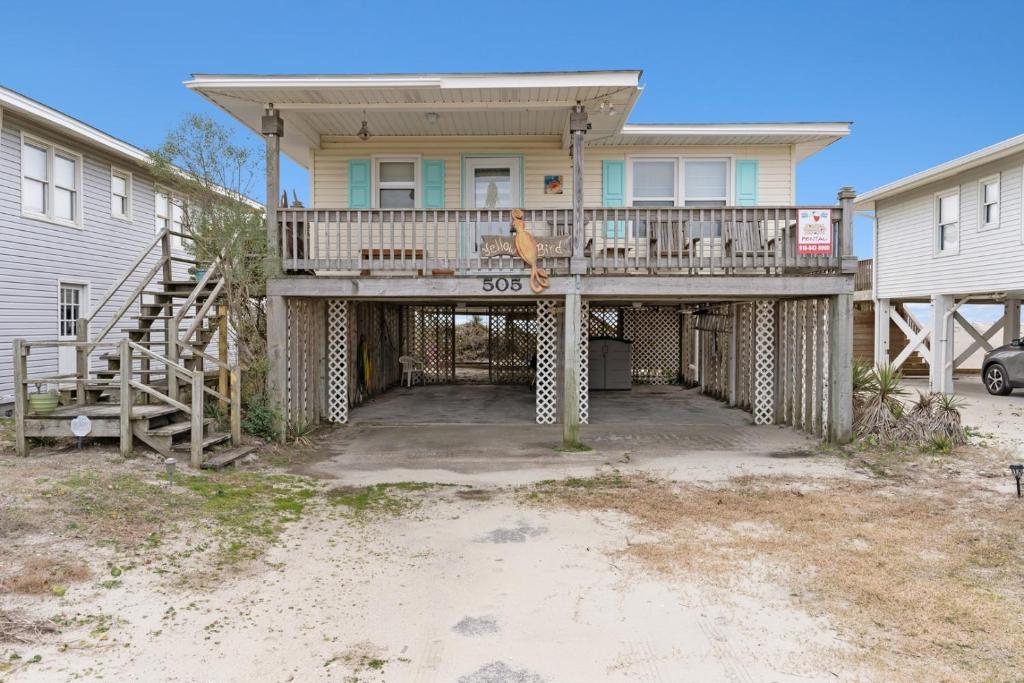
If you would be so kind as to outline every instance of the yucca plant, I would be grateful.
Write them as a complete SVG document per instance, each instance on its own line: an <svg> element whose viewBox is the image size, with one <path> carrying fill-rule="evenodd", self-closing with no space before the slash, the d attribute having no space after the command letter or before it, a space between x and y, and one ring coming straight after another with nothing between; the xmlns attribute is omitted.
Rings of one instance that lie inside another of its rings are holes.
<svg viewBox="0 0 1024 683"><path fill-rule="evenodd" d="M900 371L888 365L884 365L872 370L869 378L862 380L861 399L855 403L855 429L861 436L874 435L888 440L900 435L901 423L904 412L904 407L900 397L905 395L906 391L900 386L902 375Z"/></svg>
<svg viewBox="0 0 1024 683"><path fill-rule="evenodd" d="M933 412L933 423L935 432L949 439L954 446L966 444L967 440L967 435L962 423L961 410L964 405L963 400L954 395L938 394Z"/></svg>

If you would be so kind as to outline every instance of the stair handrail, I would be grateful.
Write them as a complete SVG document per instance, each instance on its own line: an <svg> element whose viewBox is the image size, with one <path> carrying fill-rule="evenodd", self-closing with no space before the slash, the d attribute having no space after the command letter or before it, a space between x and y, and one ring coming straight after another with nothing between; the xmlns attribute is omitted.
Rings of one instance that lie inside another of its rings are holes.
<svg viewBox="0 0 1024 683"><path fill-rule="evenodd" d="M192 337L201 326L203 321L214 303L216 298L224 287L225 281L222 277L217 283L214 288L210 293L205 303L195 315L192 323L183 336L179 338L179 341L186 341L191 339Z"/></svg>
<svg viewBox="0 0 1024 683"><path fill-rule="evenodd" d="M173 318L174 328L177 329L188 310L195 302L220 265L221 261L220 255L211 262L204 275L198 282Z"/></svg>
<svg viewBox="0 0 1024 683"><path fill-rule="evenodd" d="M129 348L142 354L153 360L165 364L170 369L172 368L184 376L191 381L193 378L194 371L188 369L178 363L151 350L137 343L130 340L126 340Z"/></svg>
<svg viewBox="0 0 1024 683"><path fill-rule="evenodd" d="M165 227L137 258L121 278L112 285L104 296L85 319L90 324L98 314L136 271L153 250L165 237L168 231ZM92 341L97 342L102 341L110 331L119 321L152 280L160 269L167 261L169 255L163 254L154 265L117 312L99 334L94 337Z"/></svg>

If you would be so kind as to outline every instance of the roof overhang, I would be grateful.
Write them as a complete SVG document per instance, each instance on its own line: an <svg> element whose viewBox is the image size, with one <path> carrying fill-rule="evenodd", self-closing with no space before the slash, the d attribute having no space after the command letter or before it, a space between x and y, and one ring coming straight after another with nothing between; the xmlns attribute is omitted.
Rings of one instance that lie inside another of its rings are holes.
<svg viewBox="0 0 1024 683"><path fill-rule="evenodd" d="M859 211L874 211L877 201L916 189L930 183L941 180L982 165L1024 151L1024 133L977 151L903 178L860 195L855 202L855 209Z"/></svg>
<svg viewBox="0 0 1024 683"><path fill-rule="evenodd" d="M102 148L106 151L121 158L144 164L149 163L149 155L143 150L70 116L10 89L0 86L0 107L8 111L14 112L27 119L58 130L69 137Z"/></svg>
<svg viewBox="0 0 1024 683"><path fill-rule="evenodd" d="M374 136L458 136L515 135L556 136L567 142L569 113L577 101L592 109L605 105L606 111L614 108L616 116L591 116L591 137L618 133L641 91L639 70L621 71L553 72L537 73L330 75L222 75L196 74L184 84L255 132L260 131L260 115L272 103L286 123L281 150L302 165L309 167L309 149L319 147L323 136L336 136L354 141L363 119Z"/></svg>
<svg viewBox="0 0 1024 683"><path fill-rule="evenodd" d="M625 124L619 133L600 140L588 140L588 144L613 146L622 145L638 146L649 145L753 145L776 144L793 145L798 162L814 154L840 139L849 135L852 123L848 122L796 122L792 123L724 123L658 124Z"/></svg>

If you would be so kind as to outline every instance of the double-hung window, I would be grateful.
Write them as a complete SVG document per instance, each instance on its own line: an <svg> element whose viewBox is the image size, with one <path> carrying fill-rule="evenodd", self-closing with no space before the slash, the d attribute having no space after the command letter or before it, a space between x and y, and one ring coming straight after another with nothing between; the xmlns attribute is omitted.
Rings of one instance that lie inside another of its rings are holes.
<svg viewBox="0 0 1024 683"><path fill-rule="evenodd" d="M417 165L415 159L378 159L376 173L377 183L377 208L392 209L410 209L416 206Z"/></svg>
<svg viewBox="0 0 1024 683"><path fill-rule="evenodd" d="M998 227L1000 220L1000 177L996 175L979 181L979 224L982 229Z"/></svg>
<svg viewBox="0 0 1024 683"><path fill-rule="evenodd" d="M40 141L25 138L22 145L22 211L25 215L77 226L81 225L80 208L81 156Z"/></svg>
<svg viewBox="0 0 1024 683"><path fill-rule="evenodd" d="M158 191L156 195L155 225L156 233L168 228L172 233L169 238L173 249L182 249L182 234L185 234L184 213L181 200L167 193Z"/></svg>
<svg viewBox="0 0 1024 683"><path fill-rule="evenodd" d="M717 207L729 205L730 195L730 160L726 158L674 158L634 158L631 163L631 189L630 204L635 207L683 206L688 207ZM694 231L705 236L721 236L721 221L693 221ZM636 231L638 238L647 235L645 221L638 221Z"/></svg>
<svg viewBox="0 0 1024 683"><path fill-rule="evenodd" d="M112 168L111 171L111 215L116 218L127 220L131 220L131 201L132 177L130 173Z"/></svg>
<svg viewBox="0 0 1024 683"><path fill-rule="evenodd" d="M683 167L683 205L687 207L717 207L729 205L729 168L730 164L728 159L702 159L685 159ZM693 221L693 234L708 237L720 237L722 233L722 221Z"/></svg>
<svg viewBox="0 0 1024 683"><path fill-rule="evenodd" d="M940 194L936 198L936 210L937 214L936 227L936 244L939 254L956 254L959 248L960 220L960 199L959 188Z"/></svg>
<svg viewBox="0 0 1024 683"><path fill-rule="evenodd" d="M677 174L677 160L673 158L651 158L649 159L633 159L632 164L632 188L631 205L635 207L675 207L678 187ZM634 227L635 237L647 237L647 221L639 219Z"/></svg>

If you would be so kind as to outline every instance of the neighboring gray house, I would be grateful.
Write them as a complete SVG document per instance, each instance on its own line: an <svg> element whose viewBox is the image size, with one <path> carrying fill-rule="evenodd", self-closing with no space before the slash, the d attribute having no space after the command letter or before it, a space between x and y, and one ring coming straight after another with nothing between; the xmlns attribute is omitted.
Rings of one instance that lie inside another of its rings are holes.
<svg viewBox="0 0 1024 683"><path fill-rule="evenodd" d="M138 148L16 92L0 86L0 318L0 406L6 415L13 400L12 340L18 337L30 340L75 339L75 319L87 316L108 290L127 271L164 225L180 224L181 212L172 199L158 190L146 169L148 154ZM75 372L74 348L40 349L32 354L32 370L48 374ZM97 313L92 325L103 327L122 304L130 286L118 293ZM147 259L154 264L159 256L157 249ZM113 329L109 338L118 339L120 329ZM145 262L134 280L147 270Z"/></svg>
<svg viewBox="0 0 1024 683"><path fill-rule="evenodd" d="M953 392L953 373L980 349L985 351L1020 337L1021 303L1024 293L1024 134L1001 142L862 194L856 201L857 211L873 212L875 223L875 251L871 297L875 310L875 363L900 365L917 352L928 362L931 389L948 393ZM974 328L957 309L964 304L998 304L1004 307L1004 315L984 331ZM931 303L931 321L921 322L905 309L906 303ZM909 342L902 349L890 348L889 320L894 321ZM954 346L954 331L962 329L970 338L969 344Z"/></svg>

